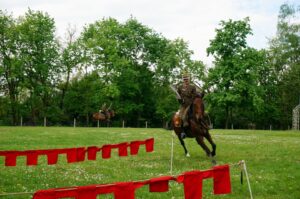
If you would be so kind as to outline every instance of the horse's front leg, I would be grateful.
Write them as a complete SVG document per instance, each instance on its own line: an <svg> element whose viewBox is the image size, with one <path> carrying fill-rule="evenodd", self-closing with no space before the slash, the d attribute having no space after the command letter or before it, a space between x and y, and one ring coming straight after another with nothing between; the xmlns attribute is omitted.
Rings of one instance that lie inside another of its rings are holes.
<svg viewBox="0 0 300 199"><path fill-rule="evenodd" d="M211 156L211 152L209 148L208 148L204 142L204 137L203 136L199 136L199 134L196 138L197 143L199 144L206 153L208 157Z"/></svg>
<svg viewBox="0 0 300 199"><path fill-rule="evenodd" d="M184 140L182 139L180 134L177 134L179 140L184 150L186 156L189 157L190 157L190 154L188 152L187 148L186 148Z"/></svg>
<svg viewBox="0 0 300 199"><path fill-rule="evenodd" d="M212 154L211 152L212 156L215 156L216 154L216 145L213 141L211 136L208 130L206 130L206 132L204 136L205 136L205 137L211 145L212 147Z"/></svg>
<svg viewBox="0 0 300 199"><path fill-rule="evenodd" d="M208 157L210 158L213 165L216 165L217 162L216 161L213 157L213 156L209 149L204 142L204 137L202 136L197 136L196 138L197 142L205 151Z"/></svg>

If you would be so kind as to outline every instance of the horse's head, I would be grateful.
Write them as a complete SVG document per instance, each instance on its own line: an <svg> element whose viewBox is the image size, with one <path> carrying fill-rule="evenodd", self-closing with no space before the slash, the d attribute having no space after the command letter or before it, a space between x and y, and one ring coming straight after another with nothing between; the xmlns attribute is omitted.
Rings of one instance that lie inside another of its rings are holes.
<svg viewBox="0 0 300 199"><path fill-rule="evenodd" d="M193 103L193 117L197 120L195 121L199 121L203 120L204 116L204 106L202 98L202 96L198 95L197 95L194 100Z"/></svg>
<svg viewBox="0 0 300 199"><path fill-rule="evenodd" d="M113 110L108 110L109 113L111 118L115 116L115 111Z"/></svg>

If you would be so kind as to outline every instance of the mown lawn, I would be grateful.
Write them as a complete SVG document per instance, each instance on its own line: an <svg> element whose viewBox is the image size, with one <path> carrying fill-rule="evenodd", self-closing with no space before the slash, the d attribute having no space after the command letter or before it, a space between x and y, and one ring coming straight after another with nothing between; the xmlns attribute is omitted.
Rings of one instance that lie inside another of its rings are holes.
<svg viewBox="0 0 300 199"><path fill-rule="evenodd" d="M170 131L159 129L103 128L76 128L46 127L0 127L0 150L19 150L65 148L109 144L115 144L127 141L140 140L155 137L155 151L151 153L146 153L143 146L137 156L118 157L115 149L110 159L102 159L99 155L96 161L86 161L78 163L66 164L66 158L60 156L58 164L50 166L46 164L46 157L39 158L39 166L25 166L25 158L18 158L17 167L4 167L4 158L0 156L0 193L23 192L33 192L40 189L71 186L142 180L163 175L170 175L170 159L172 135ZM249 173L254 199L295 199L300 198L300 132L292 131L264 131L242 130L212 130L211 134L217 145L217 164L233 164L245 159ZM181 146L178 140L174 138L174 157L173 174L177 175L189 170L205 170L210 168L211 164L204 152L196 143L195 139L185 139L191 157L185 157ZM226 195L212 195L212 179L204 180L203 198L228 198L241 199L250 198L245 178L242 186L240 182L240 170L236 167L231 167L232 194ZM157 199L184 198L183 185L171 182L170 191L166 193L150 193L147 186L137 190L136 199ZM30 194L20 196L4 196L0 198L31 198ZM113 195L100 195L100 198L113 198Z"/></svg>

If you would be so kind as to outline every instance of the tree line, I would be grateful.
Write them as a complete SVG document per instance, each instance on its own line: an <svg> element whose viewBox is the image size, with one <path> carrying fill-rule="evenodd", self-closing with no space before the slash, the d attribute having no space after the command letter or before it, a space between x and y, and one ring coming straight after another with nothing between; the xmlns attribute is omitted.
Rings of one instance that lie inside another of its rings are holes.
<svg viewBox="0 0 300 199"><path fill-rule="evenodd" d="M152 127L163 127L180 105L169 87L180 82L182 70L189 70L194 82L201 85L200 91L205 93L206 109L215 128L252 128L265 129L271 127L277 129L288 129L291 125L292 109L299 103L300 91L300 26L297 18L300 8L292 5L283 4L279 11L276 35L270 40L268 48L259 50L250 47L245 39L253 33L248 19L221 21L216 30L216 36L211 41L206 53L214 57L213 67L208 67L200 60L192 59L193 52L189 48L188 43L181 38L170 40L131 17L123 24L113 18L104 18L87 25L79 34L74 27L67 27L65 39L59 39L55 34L55 21L46 13L29 9L24 15L17 18L0 9L0 125L19 125L21 117L25 125L41 125L45 117L50 125L71 125L75 117L80 126L96 126L90 115L99 110L104 103L111 104L117 115L113 120L113 126L120 126L122 121L126 121L126 126L139 127L144 125L145 121Z"/></svg>

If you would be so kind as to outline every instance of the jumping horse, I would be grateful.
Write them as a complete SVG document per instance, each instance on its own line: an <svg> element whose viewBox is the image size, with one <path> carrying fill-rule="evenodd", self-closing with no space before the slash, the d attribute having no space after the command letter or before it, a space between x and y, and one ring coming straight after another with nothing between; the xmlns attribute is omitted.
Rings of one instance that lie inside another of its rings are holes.
<svg viewBox="0 0 300 199"><path fill-rule="evenodd" d="M106 105L102 105L102 109L99 110L99 112L93 113L93 119L99 121L106 121L108 126L110 122L110 119L114 117L115 115L115 111L110 109L111 105L108 107L110 108L106 108Z"/></svg>
<svg viewBox="0 0 300 199"><path fill-rule="evenodd" d="M210 157L213 164L217 164L213 157L216 155L216 145L213 141L211 136L209 132L209 128L207 123L205 119L204 106L203 99L202 101L202 97L199 93L193 101L193 102L190 107L190 109L188 115L188 121L189 125L186 127L182 127L182 122L178 112L175 113L172 119L172 123L173 129L175 132L184 150L186 156L190 156L186 147L185 144L184 140L185 136L189 138L195 138L197 142L202 148L206 153L207 156ZM205 137L210 144L211 144L212 150L212 151L208 148L204 141Z"/></svg>

